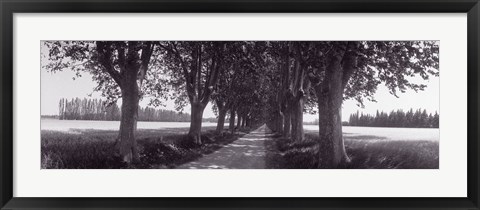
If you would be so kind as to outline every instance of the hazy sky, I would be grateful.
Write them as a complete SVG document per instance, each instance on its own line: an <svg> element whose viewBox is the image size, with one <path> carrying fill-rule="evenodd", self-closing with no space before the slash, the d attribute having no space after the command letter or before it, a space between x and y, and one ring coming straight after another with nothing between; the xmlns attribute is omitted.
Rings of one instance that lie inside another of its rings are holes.
<svg viewBox="0 0 480 210"><path fill-rule="evenodd" d="M406 110L412 108L416 109L419 108L425 109L429 112L439 111L439 77L431 77L430 81L424 81L427 86L426 90L416 93L410 90L403 94L399 94L399 99L390 94L384 85L380 85L375 95L377 102L373 102L365 101L365 108L362 109L357 106L355 101L351 100L345 101L343 105L342 120L347 121L350 114L360 110L361 112L374 114L378 110L388 112L395 109L402 109ZM58 114L58 103L61 98L75 98L73 97L88 98L90 93L92 98L100 98L100 94L92 91L96 84L92 81L91 76L85 72L80 78L71 79L75 77L73 71L67 70L62 72L50 73L42 69L41 76L41 115L54 115ZM204 118L215 117L211 107L211 103L205 108ZM159 107L165 109L174 110L174 105L173 101L166 101L166 107ZM304 115L305 121L312 121L319 117L315 115ZM140 102L140 106L145 106L149 103L147 99ZM184 111L190 113L190 107L186 107Z"/></svg>

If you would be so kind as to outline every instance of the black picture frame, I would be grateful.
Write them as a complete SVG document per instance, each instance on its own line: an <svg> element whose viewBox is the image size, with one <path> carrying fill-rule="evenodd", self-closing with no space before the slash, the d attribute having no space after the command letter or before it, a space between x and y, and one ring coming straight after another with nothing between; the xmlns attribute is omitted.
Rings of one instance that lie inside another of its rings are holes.
<svg viewBox="0 0 480 210"><path fill-rule="evenodd" d="M1 123L0 134L1 138L0 151L1 158L0 171L0 203L1 209L65 209L69 208L84 209L374 209L479 209L479 128L478 122L479 114L479 54L479 20L480 6L478 0L364 0L231 0L227 1L217 0L95 0L0 0L1 16L1 41L0 45L1 51L0 61L1 65L0 115ZM24 198L17 198L12 196L14 179L13 174L13 111L16 107L13 103L13 38L13 13L153 13L155 12L170 13L200 13L204 12L223 13L256 13L260 12L273 13L285 12L312 13L422 13L468 13L468 24L468 159L468 185L466 198L311 198Z"/></svg>

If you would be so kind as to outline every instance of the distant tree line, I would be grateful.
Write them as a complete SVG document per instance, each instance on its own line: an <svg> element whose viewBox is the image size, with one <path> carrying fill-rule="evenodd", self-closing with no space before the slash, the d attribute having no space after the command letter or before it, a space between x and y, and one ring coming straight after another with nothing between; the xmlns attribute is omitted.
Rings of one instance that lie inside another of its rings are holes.
<svg viewBox="0 0 480 210"><path fill-rule="evenodd" d="M120 110L116 104L110 106L106 106L105 102L99 99L86 99L74 98L70 100L63 98L59 102L59 120L103 120L112 121L119 120L121 115Z"/></svg>
<svg viewBox="0 0 480 210"><path fill-rule="evenodd" d="M190 114L185 113L181 113L174 111L169 110L157 109L149 107L144 108L140 107L138 110L138 121L149 121L170 122L190 122L190 118L191 118Z"/></svg>
<svg viewBox="0 0 480 210"><path fill-rule="evenodd" d="M417 109L417 110L410 109L409 111L405 112L400 109L395 111L388 113L381 111L382 112L377 111L375 115L366 114L358 112L350 115L348 125L351 126L383 127L397 127L420 128L439 128L439 115L437 112L428 114L426 110Z"/></svg>
<svg viewBox="0 0 480 210"><path fill-rule="evenodd" d="M59 114L58 118L61 120L94 120L115 121L119 121L121 118L121 111L116 103L108 105L107 102L100 99L85 99L75 98L70 100L63 98L59 100ZM151 121L174 122L190 122L190 115L186 113L180 113L168 110L156 109L149 107L143 108L139 106L138 113L138 121Z"/></svg>

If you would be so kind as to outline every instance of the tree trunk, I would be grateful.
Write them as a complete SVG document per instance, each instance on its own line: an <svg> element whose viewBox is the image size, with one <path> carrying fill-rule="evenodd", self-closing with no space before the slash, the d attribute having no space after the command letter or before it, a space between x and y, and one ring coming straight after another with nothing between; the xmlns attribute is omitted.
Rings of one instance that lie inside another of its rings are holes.
<svg viewBox="0 0 480 210"><path fill-rule="evenodd" d="M138 160L139 157L137 149L137 145L135 137L135 133L137 117L139 100L138 93L138 87L135 80L132 82L126 82L122 87L122 104L121 111L122 109L121 118L119 136L119 140L118 149L120 154L122 158L125 162L130 163Z"/></svg>
<svg viewBox="0 0 480 210"><path fill-rule="evenodd" d="M319 131L322 148L325 148L325 152L320 154L320 168L337 168L339 165L350 161L346 153L345 148L342 131L341 116L341 104L339 105L329 102L329 100L325 100L323 103L319 103Z"/></svg>
<svg viewBox="0 0 480 210"><path fill-rule="evenodd" d="M291 117L291 137L292 141L303 141L305 136L304 134L303 123L303 117L304 101L303 96L301 96L293 103Z"/></svg>
<svg viewBox="0 0 480 210"><path fill-rule="evenodd" d="M283 136L285 137L289 137L291 133L291 115L290 110L287 110L291 107L287 107L284 112L284 116L283 121L284 119L283 127Z"/></svg>
<svg viewBox="0 0 480 210"><path fill-rule="evenodd" d="M284 114L283 116L283 113L280 111L278 111L278 115L276 119L277 120L275 126L276 124L276 132L280 133L283 132Z"/></svg>
<svg viewBox="0 0 480 210"><path fill-rule="evenodd" d="M290 83L290 61L291 47L291 43L288 43L288 47L287 45L283 50L282 59L282 90L281 99L280 101L281 105L280 109L282 118L280 119L283 121L281 126L281 131L284 137L289 137L290 133L291 126L290 107L288 103L289 103L290 89L289 91Z"/></svg>
<svg viewBox="0 0 480 210"><path fill-rule="evenodd" d="M235 109L232 108L230 111L229 127L230 132L233 134L235 129Z"/></svg>
<svg viewBox="0 0 480 210"><path fill-rule="evenodd" d="M222 133L223 129L224 129L225 119L226 117L227 109L219 109L219 114L217 124L216 132L218 133Z"/></svg>
<svg viewBox="0 0 480 210"><path fill-rule="evenodd" d="M293 141L295 141L294 136L295 136L297 132L296 130L298 127L296 126L297 120L297 113L295 112L297 108L297 107L293 106L296 104L294 103L293 102L291 107L290 114L290 124L291 128L290 133L290 139Z"/></svg>
<svg viewBox="0 0 480 210"><path fill-rule="evenodd" d="M204 109L206 105L207 104L197 103L191 103L191 120L190 129L188 135L192 140L196 144L200 145L202 144L201 139L201 135L202 121Z"/></svg>
<svg viewBox="0 0 480 210"><path fill-rule="evenodd" d="M242 125L241 123L242 128L246 127L247 116L245 114L242 118Z"/></svg>
<svg viewBox="0 0 480 210"><path fill-rule="evenodd" d="M241 126L242 120L242 116L239 111L238 113L237 111L237 122L236 127L239 129Z"/></svg>
<svg viewBox="0 0 480 210"><path fill-rule="evenodd" d="M325 148L320 152L319 163L319 167L324 168L338 168L340 165L350 161L346 153L343 139L341 119L341 107L343 99L343 85L342 83L343 71L341 67L341 60L343 56L343 52L333 52L333 56L329 57L325 77L324 84L322 88L317 87L316 92L318 101L319 119L319 132L321 148Z"/></svg>
<svg viewBox="0 0 480 210"><path fill-rule="evenodd" d="M275 105L275 109L273 113L273 121L272 125L273 129L272 130L276 133L281 133L283 130L283 116L282 109L283 93L282 91L278 91L276 96Z"/></svg>
<svg viewBox="0 0 480 210"><path fill-rule="evenodd" d="M301 52L299 45L294 45L295 49L294 73L292 79L292 85L293 89L291 99L291 114L292 122L291 127L292 125L291 139L294 141L304 141L303 119L304 99L304 91L309 91L309 87L308 82L306 83L304 82L305 78L305 72L304 59Z"/></svg>

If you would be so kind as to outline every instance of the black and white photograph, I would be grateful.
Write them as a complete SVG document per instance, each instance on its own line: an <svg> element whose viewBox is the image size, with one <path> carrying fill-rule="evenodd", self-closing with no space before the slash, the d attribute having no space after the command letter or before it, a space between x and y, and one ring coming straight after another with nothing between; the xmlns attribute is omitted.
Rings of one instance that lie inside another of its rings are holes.
<svg viewBox="0 0 480 210"><path fill-rule="evenodd" d="M212 40L45 40L40 42L41 85L40 89L41 111L41 169L439 169L440 117L440 85L439 58L440 40L316 40L308 41L286 40L242 40L234 41Z"/></svg>

